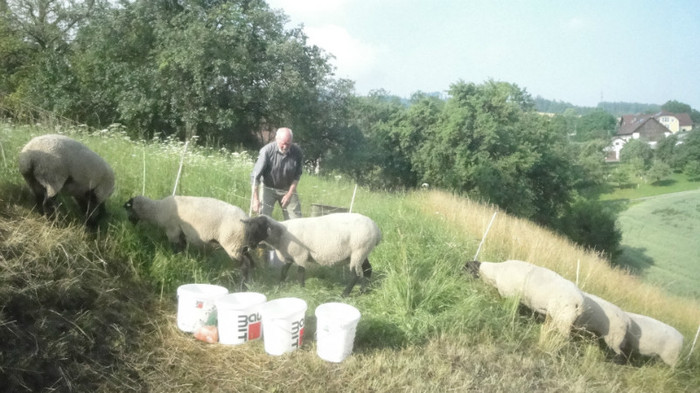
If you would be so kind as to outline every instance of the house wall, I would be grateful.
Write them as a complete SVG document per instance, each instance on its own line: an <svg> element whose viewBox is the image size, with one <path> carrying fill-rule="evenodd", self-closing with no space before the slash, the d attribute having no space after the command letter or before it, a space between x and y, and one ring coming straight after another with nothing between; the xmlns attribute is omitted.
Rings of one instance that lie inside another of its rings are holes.
<svg viewBox="0 0 700 393"><path fill-rule="evenodd" d="M663 125L669 130L673 133L679 132L680 128L680 123L678 119L674 116L666 115L664 115L657 118L662 125Z"/></svg>

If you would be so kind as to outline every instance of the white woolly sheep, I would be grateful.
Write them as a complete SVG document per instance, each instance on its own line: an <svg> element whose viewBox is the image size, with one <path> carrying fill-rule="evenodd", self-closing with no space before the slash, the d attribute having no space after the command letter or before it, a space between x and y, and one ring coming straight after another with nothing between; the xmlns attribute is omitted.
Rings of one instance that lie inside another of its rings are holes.
<svg viewBox="0 0 700 393"><path fill-rule="evenodd" d="M105 213L104 202L113 193L115 183L113 171L104 159L81 143L68 137L54 134L33 137L23 148L19 155L19 170L35 196L41 212L50 215L54 213L56 197L62 190L72 196L86 215L86 224L90 227L94 228Z"/></svg>
<svg viewBox="0 0 700 393"><path fill-rule="evenodd" d="M625 352L631 355L636 354L653 357L658 356L667 364L673 367L677 363L682 349L684 338L682 334L673 327L655 319L650 317L629 312L627 313L631 319L631 323L626 340Z"/></svg>
<svg viewBox="0 0 700 393"><path fill-rule="evenodd" d="M246 238L248 244L257 244L263 241L276 249L277 256L287 264L282 269L281 280L285 279L292 262L299 266L300 284L304 285L305 268L308 261L314 261L319 264L328 266L349 261L350 270L356 272L350 282L343 292L343 296L348 296L360 277L364 276L360 292L365 290L367 283L371 276L372 269L368 256L382 238L381 231L373 220L363 215L355 213L335 213L318 217L300 218L279 222L267 216L258 216L244 221L246 226Z"/></svg>
<svg viewBox="0 0 700 393"><path fill-rule="evenodd" d="M583 295L576 285L551 270L522 261L510 260L498 263L472 261L466 263L465 268L476 277L481 277L483 281L497 288L501 296L505 297L518 296L521 303L534 311L549 317L562 335L568 336L575 320L582 313L584 300Z"/></svg>
<svg viewBox="0 0 700 393"><path fill-rule="evenodd" d="M631 319L623 310L611 302L589 293L583 292L584 297L583 310L582 314L578 317L574 323L576 327L582 328L603 338L608 347L614 351L617 355L625 355L623 351L625 339L628 330L631 324Z"/></svg>
<svg viewBox="0 0 700 393"><path fill-rule="evenodd" d="M249 275L249 271L253 266L253 261L249 254L249 247L244 241L244 225L242 221L247 218L245 212L238 207L213 198L188 196L169 196L159 200L153 200L144 196L136 196L125 203L124 207L127 211L129 219L133 224L141 220L154 224L165 230L167 237L177 251L182 250L186 242L199 247L213 244L221 246L231 258L241 262L243 277L240 285L244 289Z"/></svg>

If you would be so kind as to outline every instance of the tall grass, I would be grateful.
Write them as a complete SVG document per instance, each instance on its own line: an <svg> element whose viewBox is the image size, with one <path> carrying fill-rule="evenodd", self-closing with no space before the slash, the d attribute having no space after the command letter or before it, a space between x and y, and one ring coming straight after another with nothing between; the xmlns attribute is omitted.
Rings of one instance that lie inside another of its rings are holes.
<svg viewBox="0 0 700 393"><path fill-rule="evenodd" d="M372 217L383 231L383 240L370 256L374 271L369 293L341 299L340 294L350 276L347 269L323 267L309 268L305 289L293 282L293 268L289 282L278 284L279 270L265 266L259 253L250 289L265 293L269 299L287 296L303 297L309 306L304 347L282 358L265 355L260 342L234 347L203 344L176 329L175 287L188 282L212 282L234 289L240 273L222 252L191 250L174 255L161 232L145 224L128 224L121 204L144 189L149 197L157 198L172 194L183 145L175 141L134 142L117 130L90 135L64 130L102 155L116 170L118 187L107 205L111 216L95 240L73 240L94 251L84 258L96 264L115 264L128 267L130 277L150 289L144 300L153 302L155 308L128 309L137 323L139 333L129 337L129 351L116 352L118 368L134 382L121 385L120 391L407 391L434 392L475 390L482 391L691 391L700 384L700 355L697 351L673 369L653 360L634 366L613 364L609 353L586 337L563 342L546 333L545 325L512 299L501 299L495 290L462 274L462 265L472 258L495 209L442 192L382 193L358 188L352 210ZM602 296L628 310L653 316L678 328L690 342L700 321L700 306L695 302L671 296L571 244L565 239L531 223L499 212L480 253L479 260L522 259L550 268L575 281L585 290ZM249 175L254 154L236 154L189 145L177 194L213 196L248 210L250 195ZM0 125L0 140L7 157L13 158L0 171L0 200L4 209L0 221L22 222L26 216L43 222L55 231L31 229L23 236L46 237L41 243L59 244L62 231L77 231L69 224L42 219L34 212L16 168L16 154L31 136L46 133L45 129ZM353 355L341 364L326 364L315 355L315 307L329 301L342 301L356 306L362 312ZM345 179L304 174L299 189L304 215L309 215L311 203L349 207L355 185ZM114 385L97 378L98 390L109 391ZM33 253L46 253L39 247ZM129 297L121 301L133 304Z"/></svg>

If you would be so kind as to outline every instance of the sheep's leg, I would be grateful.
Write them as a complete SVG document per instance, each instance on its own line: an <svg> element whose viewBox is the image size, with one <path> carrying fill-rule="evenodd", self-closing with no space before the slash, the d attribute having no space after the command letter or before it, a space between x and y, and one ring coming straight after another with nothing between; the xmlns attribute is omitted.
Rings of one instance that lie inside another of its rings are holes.
<svg viewBox="0 0 700 393"><path fill-rule="evenodd" d="M48 195L45 195L40 205L41 207L42 213L48 217L54 217L54 216L56 212L56 200L57 196L52 197L48 197Z"/></svg>
<svg viewBox="0 0 700 393"><path fill-rule="evenodd" d="M247 249L243 251L242 265L241 263L242 277L240 287L240 291L248 291L247 283L249 279L250 269L255 265Z"/></svg>
<svg viewBox="0 0 700 393"><path fill-rule="evenodd" d="M78 201L82 211L86 214L86 224L88 228L95 229L106 210L104 204L98 203L97 198L94 193L94 192L90 191L86 193L85 198L80 198Z"/></svg>
<svg viewBox="0 0 700 393"><path fill-rule="evenodd" d="M358 275L354 274L353 275L353 276L350 281L350 282L343 292L341 297L348 297L350 293L356 284L360 277Z"/></svg>
<svg viewBox="0 0 700 393"><path fill-rule="evenodd" d="M363 279L361 285L360 293L364 293L372 273L372 268L370 262L366 258L362 265L362 277ZM342 294L343 297L347 297L360 279L360 275L354 273L353 276L345 289Z"/></svg>
<svg viewBox="0 0 700 393"><path fill-rule="evenodd" d="M281 271L280 283L286 280L288 272L292 264L293 263L284 263L286 264L282 266Z"/></svg>
<svg viewBox="0 0 700 393"><path fill-rule="evenodd" d="M305 268L301 266L298 266L297 270L298 280L299 278L299 283L301 287L305 287Z"/></svg>
<svg viewBox="0 0 700 393"><path fill-rule="evenodd" d="M28 184L35 198L36 203L39 209L41 214L47 214L45 207L45 203L47 199L47 195L46 190L33 176L29 175L23 175L27 184Z"/></svg>
<svg viewBox="0 0 700 393"><path fill-rule="evenodd" d="M187 244L185 232L180 231L173 235L172 233L168 233L168 237L170 241L172 249L174 253L179 253L185 250L186 244Z"/></svg>
<svg viewBox="0 0 700 393"><path fill-rule="evenodd" d="M362 282L360 292L363 293L366 291L366 288L370 280L372 272L372 267L368 259L365 259L362 266L363 272L363 276L364 278Z"/></svg>

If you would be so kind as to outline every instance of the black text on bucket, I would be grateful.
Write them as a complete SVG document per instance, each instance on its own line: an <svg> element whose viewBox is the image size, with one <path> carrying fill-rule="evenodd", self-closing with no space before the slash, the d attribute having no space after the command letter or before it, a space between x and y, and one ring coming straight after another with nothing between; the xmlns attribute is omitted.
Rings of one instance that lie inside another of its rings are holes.
<svg viewBox="0 0 700 393"><path fill-rule="evenodd" d="M297 348L301 347L304 331L304 317L298 321L292 322L292 331L291 329L292 337L292 347L296 349Z"/></svg>
<svg viewBox="0 0 700 393"><path fill-rule="evenodd" d="M258 313L253 313L248 315L240 314L238 316L238 321L237 325L239 334L238 339L244 341L253 340L259 338L261 334L261 315Z"/></svg>

